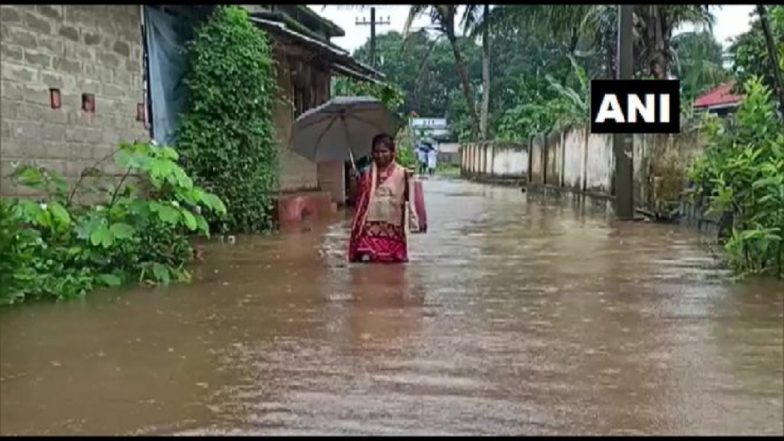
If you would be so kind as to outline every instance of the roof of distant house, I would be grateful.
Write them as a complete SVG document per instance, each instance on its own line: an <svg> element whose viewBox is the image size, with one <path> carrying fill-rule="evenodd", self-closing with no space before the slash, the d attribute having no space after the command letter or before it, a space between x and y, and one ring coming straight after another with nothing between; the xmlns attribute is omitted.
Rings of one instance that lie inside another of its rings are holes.
<svg viewBox="0 0 784 441"><path fill-rule="evenodd" d="M744 97L741 95L732 94L733 82L727 82L713 89L697 98L694 103L694 108L702 108L723 107L735 105L742 101Z"/></svg>

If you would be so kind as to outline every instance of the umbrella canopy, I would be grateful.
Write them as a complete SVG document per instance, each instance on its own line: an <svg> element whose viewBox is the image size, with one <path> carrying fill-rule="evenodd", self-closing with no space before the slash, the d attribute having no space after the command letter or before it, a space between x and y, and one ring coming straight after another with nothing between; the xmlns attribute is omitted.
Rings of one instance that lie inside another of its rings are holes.
<svg viewBox="0 0 784 441"><path fill-rule="evenodd" d="M370 97L341 97L335 97L324 104L305 112L297 118L292 128L291 149L314 162L355 160L355 158L370 154L372 138L381 133L386 133L394 137L401 124L400 119L395 115L378 99Z"/></svg>

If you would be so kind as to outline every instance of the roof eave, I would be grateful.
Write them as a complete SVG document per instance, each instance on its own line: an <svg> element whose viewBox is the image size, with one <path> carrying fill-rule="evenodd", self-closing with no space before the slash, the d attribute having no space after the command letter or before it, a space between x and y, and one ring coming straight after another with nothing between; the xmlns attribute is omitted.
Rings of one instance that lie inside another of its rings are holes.
<svg viewBox="0 0 784 441"><path fill-rule="evenodd" d="M332 57L329 61L331 66L337 70L342 70L344 74L355 77L367 81L380 82L385 76L384 74L363 63L355 59L346 51L314 38L305 35L290 29L282 22L256 17L251 17L251 20L257 25L264 28L284 35L303 44Z"/></svg>
<svg viewBox="0 0 784 441"><path fill-rule="evenodd" d="M331 37L343 37L346 35L344 29L332 21L320 15L313 10L307 5L297 5L297 8L304 13L309 15L315 19L320 21L327 28L328 32Z"/></svg>
<svg viewBox="0 0 784 441"><path fill-rule="evenodd" d="M716 110L728 108L731 108L739 106L740 102L731 102L733 103L728 103L716 104L697 106L695 104L694 108L700 110Z"/></svg>

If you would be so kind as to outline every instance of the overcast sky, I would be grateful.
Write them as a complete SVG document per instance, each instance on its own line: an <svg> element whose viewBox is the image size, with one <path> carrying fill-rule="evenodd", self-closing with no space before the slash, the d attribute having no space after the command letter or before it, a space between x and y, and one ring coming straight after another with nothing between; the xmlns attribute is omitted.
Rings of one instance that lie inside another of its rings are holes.
<svg viewBox="0 0 784 441"><path fill-rule="evenodd" d="M346 36L331 40L337 45L351 52L366 42L370 35L370 26L355 25L355 20L364 18L369 21L370 9L366 8L362 9L353 5L309 5L314 11L334 22L345 30ZM718 41L726 46L728 38L733 37L748 30L750 25L750 15L755 5L711 5L716 7L713 11L716 18L716 23L713 31ZM392 30L401 32L408 14L409 6L405 5L377 5L376 10L377 19L389 17L390 25L377 26L377 36ZM428 16L421 16L412 24L415 29L429 24Z"/></svg>

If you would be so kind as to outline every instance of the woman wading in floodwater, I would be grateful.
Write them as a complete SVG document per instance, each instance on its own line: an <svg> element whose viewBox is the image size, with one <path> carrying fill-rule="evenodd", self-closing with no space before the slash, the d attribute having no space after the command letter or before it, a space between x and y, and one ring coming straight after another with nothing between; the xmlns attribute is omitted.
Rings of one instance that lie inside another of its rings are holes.
<svg viewBox="0 0 784 441"><path fill-rule="evenodd" d="M372 139L372 165L360 177L359 190L350 238L348 256L350 262L391 263L401 263L408 262L408 246L407 239L411 226L420 231L420 221L417 215L417 209L411 209L408 201L411 193L409 172L395 161L396 149L392 136L385 134L379 134ZM421 195L417 199L422 200ZM423 203L417 204L423 207Z"/></svg>

